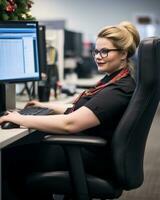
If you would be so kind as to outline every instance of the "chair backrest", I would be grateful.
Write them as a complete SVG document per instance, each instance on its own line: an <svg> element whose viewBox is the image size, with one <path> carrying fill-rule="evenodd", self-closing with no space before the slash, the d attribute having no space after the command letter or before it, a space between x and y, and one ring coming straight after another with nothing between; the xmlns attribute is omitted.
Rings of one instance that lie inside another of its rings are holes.
<svg viewBox="0 0 160 200"><path fill-rule="evenodd" d="M111 146L113 153L113 162L117 179L120 185L123 189L128 190L139 187L143 182L144 177L143 172L143 164L145 147L147 138L150 128L153 119L159 102L160 92L160 38L151 37L145 39L141 41L138 51L137 81L137 85L135 91L129 104L114 134Z"/></svg>

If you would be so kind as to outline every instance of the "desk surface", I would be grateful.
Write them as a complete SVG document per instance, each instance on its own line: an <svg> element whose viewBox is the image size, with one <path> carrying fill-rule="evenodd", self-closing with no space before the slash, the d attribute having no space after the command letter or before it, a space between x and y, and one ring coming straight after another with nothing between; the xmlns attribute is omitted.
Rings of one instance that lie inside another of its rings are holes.
<svg viewBox="0 0 160 200"><path fill-rule="evenodd" d="M11 129L1 129L0 127L0 149L1 149L10 144L24 137L32 132L32 131L29 130L25 128Z"/></svg>

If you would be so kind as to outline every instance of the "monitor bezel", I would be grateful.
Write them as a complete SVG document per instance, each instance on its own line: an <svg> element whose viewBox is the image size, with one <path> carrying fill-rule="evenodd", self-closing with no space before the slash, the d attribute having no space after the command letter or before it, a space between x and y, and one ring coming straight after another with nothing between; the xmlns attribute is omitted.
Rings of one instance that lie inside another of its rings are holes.
<svg viewBox="0 0 160 200"><path fill-rule="evenodd" d="M1 78L0 83L22 83L32 81L37 81L41 80L41 74L40 61L40 57L39 42L39 25L38 21L23 20L15 21L14 20L8 21L1 21L0 19L0 26L5 24L7 25L8 24L14 25L15 23L15 25L18 24L28 24L26 23L32 24L32 23L36 24L36 31L37 43L37 47L38 63L38 67L39 71L38 72L38 76L34 77L25 77L21 78L5 79L4 80L2 79Z"/></svg>

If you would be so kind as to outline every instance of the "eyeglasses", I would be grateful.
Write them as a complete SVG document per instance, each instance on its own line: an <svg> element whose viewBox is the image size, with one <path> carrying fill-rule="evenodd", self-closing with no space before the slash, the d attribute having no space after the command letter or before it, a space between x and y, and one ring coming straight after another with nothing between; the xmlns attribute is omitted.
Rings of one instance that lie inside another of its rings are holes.
<svg viewBox="0 0 160 200"><path fill-rule="evenodd" d="M103 58L107 57L109 52L112 51L121 51L121 49L112 49L102 48L101 50L95 49L91 50L91 53L93 57L97 56L99 53L102 58Z"/></svg>

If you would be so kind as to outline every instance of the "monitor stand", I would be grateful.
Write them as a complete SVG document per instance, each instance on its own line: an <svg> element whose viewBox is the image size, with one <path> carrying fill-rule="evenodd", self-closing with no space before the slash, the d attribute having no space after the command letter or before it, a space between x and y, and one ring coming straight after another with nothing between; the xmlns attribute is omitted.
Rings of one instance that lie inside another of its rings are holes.
<svg viewBox="0 0 160 200"><path fill-rule="evenodd" d="M15 109L16 105L16 99L15 84L0 84L0 92L1 96L0 101L0 113L1 113L7 110Z"/></svg>

